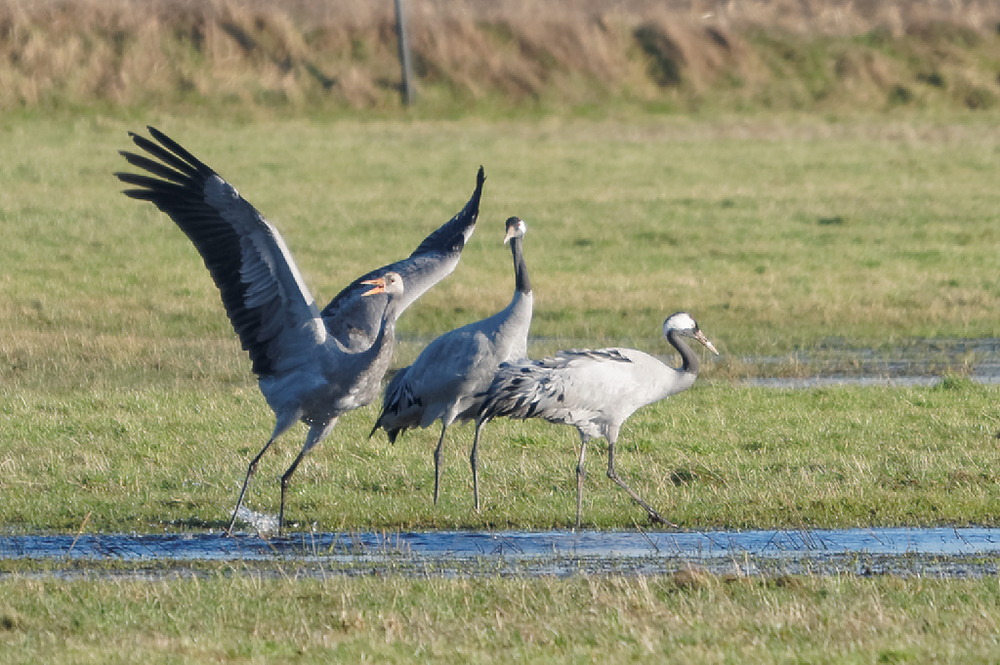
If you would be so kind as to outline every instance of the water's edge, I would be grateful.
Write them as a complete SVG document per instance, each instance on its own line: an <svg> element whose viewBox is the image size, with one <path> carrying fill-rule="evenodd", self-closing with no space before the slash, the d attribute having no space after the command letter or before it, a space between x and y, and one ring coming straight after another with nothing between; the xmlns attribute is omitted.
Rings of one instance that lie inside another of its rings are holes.
<svg viewBox="0 0 1000 665"><path fill-rule="evenodd" d="M595 532L591 531L501 532L300 533L274 540L243 534L230 537L215 533L140 535L112 534L0 536L0 559L30 559L68 567L61 574L79 574L89 564L114 561L138 565L157 563L175 571L198 562L238 562L244 566L282 564L309 576L334 574L479 575L568 575L581 573L652 574L676 572L693 566L718 573L755 574L887 574L947 577L997 575L1000 562L1000 528L899 528L831 530L717 532ZM121 575L119 570L100 574Z"/></svg>

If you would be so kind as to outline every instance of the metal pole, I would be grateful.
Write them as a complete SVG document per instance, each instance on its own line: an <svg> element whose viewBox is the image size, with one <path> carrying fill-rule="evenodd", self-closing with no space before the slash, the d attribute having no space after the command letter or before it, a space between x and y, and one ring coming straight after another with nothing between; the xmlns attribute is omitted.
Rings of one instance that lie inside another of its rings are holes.
<svg viewBox="0 0 1000 665"><path fill-rule="evenodd" d="M406 27L406 21L404 7L404 0L394 0L395 7L399 57L402 71L402 82L401 91L403 104L408 106L414 102L414 92L412 83L413 73Z"/></svg>

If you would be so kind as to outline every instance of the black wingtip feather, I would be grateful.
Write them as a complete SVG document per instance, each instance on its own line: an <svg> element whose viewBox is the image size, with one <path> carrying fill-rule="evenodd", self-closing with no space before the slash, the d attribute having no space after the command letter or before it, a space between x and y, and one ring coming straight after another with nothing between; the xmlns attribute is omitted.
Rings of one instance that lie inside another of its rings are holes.
<svg viewBox="0 0 1000 665"><path fill-rule="evenodd" d="M149 126L150 134L158 143L134 132L127 132L133 142L144 154L119 151L126 161L143 173L116 172L114 177L131 186L122 193L131 198L150 202L168 215L194 244L219 289L223 304L243 347L250 355L253 373L266 376L273 371L274 359L271 355L270 338L261 339L262 323L274 318L274 311L267 306L249 309L244 304L245 285L240 278L240 237L230 224L205 200L204 191L207 180L216 175L213 170L159 130Z"/></svg>
<svg viewBox="0 0 1000 665"><path fill-rule="evenodd" d="M140 135L133 135L133 141L139 148L160 160L167 165L181 172L190 177L208 177L213 171L197 160L193 163L185 161L183 157L152 141Z"/></svg>
<svg viewBox="0 0 1000 665"><path fill-rule="evenodd" d="M186 149L162 132L150 125L146 127L150 133L159 143L192 166L194 166L201 174L206 175L213 172L210 168L198 159Z"/></svg>
<svg viewBox="0 0 1000 665"><path fill-rule="evenodd" d="M161 163L144 156L135 154L127 151L120 151L120 154L132 165L167 180L182 184L187 183L190 177Z"/></svg>
<svg viewBox="0 0 1000 665"><path fill-rule="evenodd" d="M464 207L448 222L426 237L418 246L411 255L411 257L429 253L450 253L461 252L464 247L465 239L465 230L475 225L478 219L483 185L485 178L484 168L480 166L477 176L477 185L474 192Z"/></svg>
<svg viewBox="0 0 1000 665"><path fill-rule="evenodd" d="M156 195L145 189L128 189L126 190L122 190L122 194L126 195L127 197L139 200L151 201L151 197Z"/></svg>

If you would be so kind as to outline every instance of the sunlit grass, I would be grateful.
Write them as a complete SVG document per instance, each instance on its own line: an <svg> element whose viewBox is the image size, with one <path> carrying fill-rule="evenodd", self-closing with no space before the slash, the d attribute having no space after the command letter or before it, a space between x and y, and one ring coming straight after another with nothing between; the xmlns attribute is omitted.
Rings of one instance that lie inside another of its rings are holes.
<svg viewBox="0 0 1000 665"><path fill-rule="evenodd" d="M667 313L690 310L729 358L785 354L836 339L861 348L891 348L913 337L980 337L995 336L996 268L996 161L1000 135L986 127L852 127L708 125L679 122L544 124L290 122L243 125L163 118L157 123L228 178L282 230L317 300L324 303L360 272L408 254L424 235L455 213L468 198L480 163L487 172L481 223L456 273L429 293L400 320L401 348L502 308L512 293L510 256L500 242L502 220L514 213L529 221L526 254L537 293L533 336L546 352L562 345L631 343L659 353L669 349L657 332ZM209 381L241 374L243 366L229 327L210 279L187 239L159 211L121 196L111 172L127 166L115 152L130 145L124 132L142 124L99 119L74 122L17 121L1 127L0 214L5 231L0 262L5 268L0 288L0 379L9 387L77 388L104 381L108 386L187 381L203 366Z"/></svg>
<svg viewBox="0 0 1000 665"><path fill-rule="evenodd" d="M745 388L731 380L750 372L743 358L838 347L890 349L918 337L996 337L997 156L1000 136L992 126L655 121L521 124L278 121L253 124L157 116L153 121L221 172L282 230L316 298L323 303L359 273L402 256L466 202L480 163L488 172L480 225L457 271L404 315L395 365L409 363L429 337L503 307L513 290L509 252L500 244L502 220L515 213L529 221L526 252L536 291L533 354L565 346L627 344L666 354L659 323L674 309L690 310L725 356L690 391L638 412L621 432L618 469L635 489L682 528L803 528L939 524L996 526L1000 507L998 390L952 376L937 388L832 388L792 391ZM171 222L151 207L125 199L110 172L125 167L116 152L143 123L91 117L69 122L4 118L0 124L0 432L0 523L4 533L220 529L226 525L247 465L274 425L199 257ZM686 577L530 579L297 578L293 569L269 579L238 567L191 579L70 580L24 573L8 562L0 579L0 662L332 661L433 662L675 660L689 662L991 662L997 660L998 581L832 577L729 579L698 573ZM349 414L301 466L291 485L287 512L294 529L557 528L572 526L578 437L571 428L497 420L486 428L481 461L483 513L472 511L468 426L451 430L440 505L432 506L434 429L409 433L394 445L369 435L375 406ZM604 476L605 448L596 442L589 458L583 520L589 528L646 528L640 510ZM297 426L265 457L247 502L255 510L276 511L279 477L299 449L305 430Z"/></svg>
<svg viewBox="0 0 1000 665"><path fill-rule="evenodd" d="M664 316L678 309L690 310L726 357L706 364L696 389L635 415L621 436L620 470L640 492L684 527L842 526L871 524L996 523L996 390L953 381L950 389L839 389L789 392L742 389L727 382L749 372L743 359L813 350L834 341L843 348L892 348L916 339L996 336L997 132L981 126L699 124L694 122L493 124L287 121L247 125L165 117L156 123L227 177L282 230L315 296L323 304L356 275L402 256L466 202L480 163L488 173L479 228L455 273L410 308L400 322L396 367L410 362L428 338L502 308L513 290L509 251L501 244L502 221L512 213L528 220L526 254L536 292L532 354L567 346L629 344L659 354L670 350L658 333ZM247 465L274 425L206 271L188 240L159 211L121 196L112 172L126 166L116 153L140 124L90 117L72 123L23 119L0 124L0 217L5 235L0 251L1 523L20 529L76 530L88 514L91 528L137 530L223 526ZM572 517L576 433L538 423L495 422L485 431L483 515L471 512L467 457L471 430L456 428L449 437L443 502L433 508L428 484L435 429L408 434L395 446L367 437L375 413L372 407L348 415L295 475L289 500L291 520L324 528L566 526ZM600 447L591 456L584 518L602 528L630 525L637 512L605 478ZM274 510L278 477L298 450L303 434L296 428L268 456L249 497L253 507ZM975 358L961 357L951 371L963 371Z"/></svg>
<svg viewBox="0 0 1000 665"><path fill-rule="evenodd" d="M790 528L994 524L1000 511L996 403L999 391L959 380L937 388L846 388L787 391L733 387L722 382L700 387L636 414L624 428L618 447L618 470L639 493L682 528ZM199 391L162 388L137 391L96 391L61 397L30 391L3 394L1 427L3 432L0 522L17 531L86 529L126 532L225 527L249 460L263 444L273 421L256 390L237 388ZM332 436L311 453L292 481L287 512L294 529L337 530L511 528L536 529L572 527L575 515L575 467L579 442L573 429L497 420L485 430L481 456L482 513L473 511L468 459L472 427L451 428L446 449L442 496L437 507L431 502L436 428L408 434L392 446L381 435L368 440L374 406L344 417ZM614 528L646 522L640 510L605 476L606 454L603 442L592 444L583 515L587 526ZM305 429L295 428L264 458L247 501L254 510L277 512L278 478L301 447Z"/></svg>
<svg viewBox="0 0 1000 665"><path fill-rule="evenodd" d="M696 571L661 577L575 577L568 579L422 579L331 576L327 579L265 578L237 568L195 577L157 581L114 579L99 581L38 579L11 574L0 579L0 662L42 661L51 663L216 661L377 662L632 662L638 660L668 660L672 662L993 662L1000 653L996 640L1000 601L996 578L957 580L801 576L764 579L714 576Z"/></svg>

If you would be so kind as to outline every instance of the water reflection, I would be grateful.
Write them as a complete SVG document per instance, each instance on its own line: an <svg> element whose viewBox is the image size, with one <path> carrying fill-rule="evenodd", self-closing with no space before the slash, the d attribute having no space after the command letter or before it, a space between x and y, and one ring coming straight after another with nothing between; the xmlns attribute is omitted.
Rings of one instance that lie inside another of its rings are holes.
<svg viewBox="0 0 1000 665"><path fill-rule="evenodd" d="M941 376L914 376L900 375L896 376L878 375L835 375L792 378L769 377L763 378L750 378L742 380L742 384L754 387L782 389L801 389L842 386L880 387L895 387L902 388L935 386L943 380ZM971 381L986 385L1000 385L1000 370L996 373L974 373L967 376Z"/></svg>
<svg viewBox="0 0 1000 665"><path fill-rule="evenodd" d="M140 535L110 534L0 536L0 558L12 559L175 560L307 560L353 561L383 557L468 559L472 558L539 559L558 557L598 557L612 559L649 558L680 558L696 560L741 557L793 558L818 554L844 554L947 556L963 555L1000 556L1000 528L883 528L875 529L715 532L599 532L595 531L495 532L301 533L271 540L249 535L226 536L220 533Z"/></svg>
<svg viewBox="0 0 1000 665"><path fill-rule="evenodd" d="M808 351L798 351L786 356L743 357L739 362L760 378L746 378L743 384L757 387L795 389L850 385L855 386L919 387L935 386L946 375L959 375L981 384L1000 385L1000 338L956 339L920 339L906 340L894 348L880 349L855 348L838 339L829 340ZM780 376L789 373L797 375L791 378Z"/></svg>

